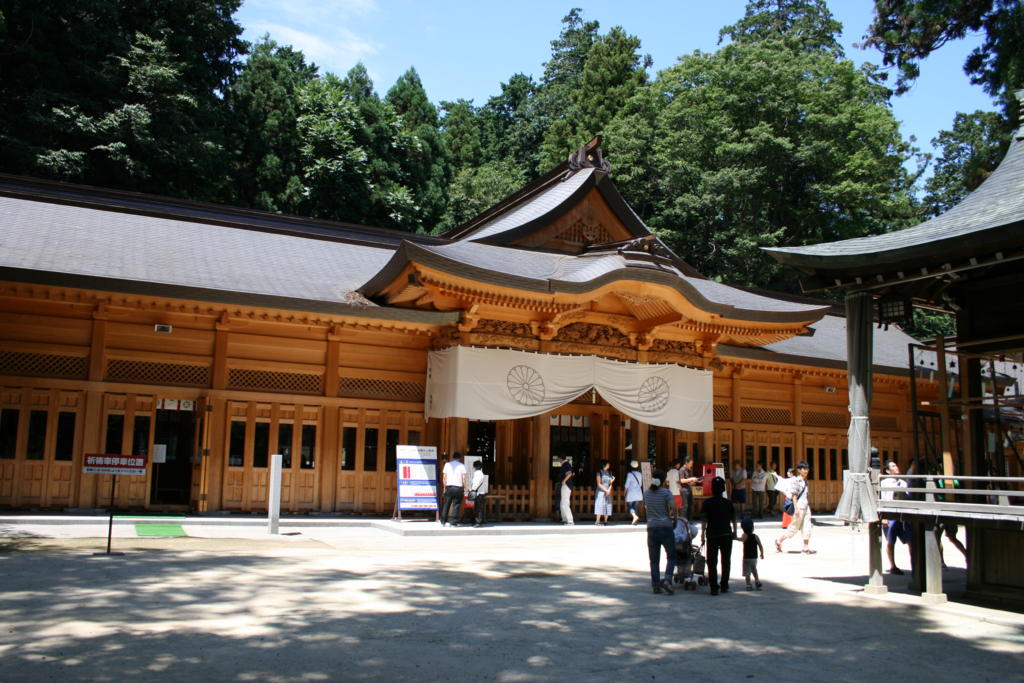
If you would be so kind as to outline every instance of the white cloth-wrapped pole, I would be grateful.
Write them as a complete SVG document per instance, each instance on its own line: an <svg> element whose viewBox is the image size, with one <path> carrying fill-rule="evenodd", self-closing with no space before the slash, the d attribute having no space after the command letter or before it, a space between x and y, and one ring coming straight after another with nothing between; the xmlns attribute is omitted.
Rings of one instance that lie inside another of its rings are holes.
<svg viewBox="0 0 1024 683"><path fill-rule="evenodd" d="M847 345L850 424L848 435L849 477L844 478L843 492L835 512L836 517L851 522L874 522L878 520L876 503L867 477L870 449L870 433L869 416L872 388L873 335L872 298L869 293L859 292L846 295L847 322Z"/></svg>
<svg viewBox="0 0 1024 683"><path fill-rule="evenodd" d="M665 364L632 363L589 356L566 356L500 349L450 347L429 354L425 412L428 418L515 419L545 414L571 401L587 391L595 388L608 403L625 415L647 424L697 432L711 431L713 427L712 372Z"/></svg>

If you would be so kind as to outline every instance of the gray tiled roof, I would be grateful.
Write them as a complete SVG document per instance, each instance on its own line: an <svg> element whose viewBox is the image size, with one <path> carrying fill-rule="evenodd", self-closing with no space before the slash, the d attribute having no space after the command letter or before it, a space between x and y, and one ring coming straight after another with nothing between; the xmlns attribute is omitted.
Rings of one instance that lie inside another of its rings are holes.
<svg viewBox="0 0 1024 683"><path fill-rule="evenodd" d="M753 293L711 280L689 276L670 266L658 268L639 267L627 257L616 252L578 256L513 248L470 242L461 242L451 245L407 245L406 258L416 258L415 254L429 254L446 261L453 272L463 269L466 273L500 285L525 287L533 291L583 291L600 286L610 278L636 279L643 281L658 281L675 287L691 298L697 298L696 305L708 305L714 312L732 317L745 318L754 313L761 319L777 316L781 319L794 316L806 320L815 318L826 309L826 305L789 301Z"/></svg>
<svg viewBox="0 0 1024 683"><path fill-rule="evenodd" d="M586 168L573 173L569 177L550 185L538 194L485 222L461 238L464 240L480 240L521 227L545 215L558 207L591 178L596 169Z"/></svg>
<svg viewBox="0 0 1024 683"><path fill-rule="evenodd" d="M781 262L804 267L848 267L864 263L869 256L872 262L895 262L907 257L916 250L926 249L932 251L941 249L944 240L955 240L1024 221L1024 139L1017 137L1011 144L1002 162L989 178L957 205L944 214L912 227L878 235L799 247L764 248Z"/></svg>
<svg viewBox="0 0 1024 683"><path fill-rule="evenodd" d="M794 337L759 348L744 348L721 345L719 349L723 356L747 357L770 361L789 362L810 359L823 365L840 368L846 366L846 318L842 316L827 315L809 326L815 334ZM909 363L908 344L916 341L896 326L883 328L873 326L873 364L876 369L887 369L890 373L907 370Z"/></svg>
<svg viewBox="0 0 1024 683"><path fill-rule="evenodd" d="M211 224L0 196L0 268L18 269L152 283L327 302L345 303L350 294L387 262L394 250L293 235L276 234Z"/></svg>

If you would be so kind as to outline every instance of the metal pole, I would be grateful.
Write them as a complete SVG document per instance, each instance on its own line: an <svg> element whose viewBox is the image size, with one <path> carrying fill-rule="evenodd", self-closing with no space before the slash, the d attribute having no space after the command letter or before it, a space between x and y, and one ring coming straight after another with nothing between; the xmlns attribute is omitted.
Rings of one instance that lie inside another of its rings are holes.
<svg viewBox="0 0 1024 683"><path fill-rule="evenodd" d="M282 476L282 454L277 453L271 456L271 466L268 497L268 534L278 534L280 511L280 499Z"/></svg>

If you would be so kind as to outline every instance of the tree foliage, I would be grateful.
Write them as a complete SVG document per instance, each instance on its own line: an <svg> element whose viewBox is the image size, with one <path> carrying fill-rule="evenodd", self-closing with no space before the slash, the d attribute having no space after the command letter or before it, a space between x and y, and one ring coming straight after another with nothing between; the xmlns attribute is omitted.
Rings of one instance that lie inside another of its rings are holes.
<svg viewBox="0 0 1024 683"><path fill-rule="evenodd" d="M957 113L951 130L941 132L931 142L941 150L932 175L925 183L926 194L923 201L927 215L936 216L952 208L983 182L999 164L1009 144L1011 131L1006 124L1006 118L995 112L986 112L978 110L970 114Z"/></svg>
<svg viewBox="0 0 1024 683"><path fill-rule="evenodd" d="M154 0L140 4L115 0L14 0L4 3L0 44L0 163L6 171L186 197L218 198L225 185L222 94L237 71L237 57L246 50L239 26L231 19L241 0Z"/></svg>
<svg viewBox="0 0 1024 683"><path fill-rule="evenodd" d="M791 287L792 276L759 253L758 246L812 243L879 232L919 219L904 164L914 152L902 139L888 104L889 93L871 67L858 69L845 59L837 37L840 27L821 0L751 0L737 22L722 29L719 50L685 56L651 82L639 39L617 25L606 32L576 7L564 17L541 75L513 74L482 106L463 99L434 106L413 67L379 97L363 64L343 75L322 74L298 51L265 37L249 48L232 16L241 0L49 0L6 0L0 8L0 170L414 231L436 232L457 226L549 170L598 133L620 188L635 210L688 260L711 276L756 286ZM995 94L1021 84L1021 3L1008 0L878 0L872 39L908 81L930 50L973 29L985 31L986 43L967 63L973 79ZM951 206L992 169L1011 128L978 111L958 118L937 140L944 150L927 188L926 207L933 213Z"/></svg>
<svg viewBox="0 0 1024 683"><path fill-rule="evenodd" d="M974 83L980 85L993 97L1024 84L1024 5L1018 0L876 0L874 21L868 30L865 45L878 48L883 53L883 64L898 68L897 92L904 92L919 74L921 61L948 41L960 39L972 32L983 31L985 36L982 45L971 52L965 61L964 69Z"/></svg>
<svg viewBox="0 0 1024 683"><path fill-rule="evenodd" d="M301 52L277 44L266 36L254 46L238 77L227 90L226 99L232 124L227 130L233 155L233 184L235 201L245 206L275 212L293 213L298 211L303 201L300 145L298 133L299 91L316 77L317 67L307 64Z"/></svg>
<svg viewBox="0 0 1024 683"><path fill-rule="evenodd" d="M729 277L733 282L761 287L794 288L793 275L760 255L759 246L791 245L829 241L883 232L915 218L910 188L912 179L901 166L911 153L887 104L887 91L847 60L837 58L833 43L821 38L836 25L821 3L778 2L778 11L796 15L779 20L764 12L750 15L737 39L712 54L692 53L658 76L644 102L636 105L618 130L631 130L652 144L647 150L633 149L646 156L631 156L626 149L614 156L618 166L648 165L655 170L650 176L618 179L628 198L647 208L649 220L682 257L707 274ZM800 25L802 36L816 35L815 41L795 40L754 24L758 16L769 26ZM650 121L654 130L641 128Z"/></svg>

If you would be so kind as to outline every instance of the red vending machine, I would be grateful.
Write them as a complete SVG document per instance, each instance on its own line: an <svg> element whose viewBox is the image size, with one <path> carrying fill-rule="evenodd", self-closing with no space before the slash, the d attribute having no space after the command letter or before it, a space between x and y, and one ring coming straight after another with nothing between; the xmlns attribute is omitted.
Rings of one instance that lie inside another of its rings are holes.
<svg viewBox="0 0 1024 683"><path fill-rule="evenodd" d="M702 475L703 479L702 490L703 496L708 497L712 496L712 482L715 477L725 477L725 467L723 463L702 464Z"/></svg>

